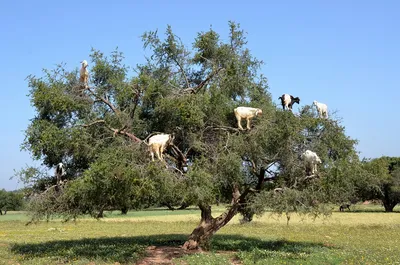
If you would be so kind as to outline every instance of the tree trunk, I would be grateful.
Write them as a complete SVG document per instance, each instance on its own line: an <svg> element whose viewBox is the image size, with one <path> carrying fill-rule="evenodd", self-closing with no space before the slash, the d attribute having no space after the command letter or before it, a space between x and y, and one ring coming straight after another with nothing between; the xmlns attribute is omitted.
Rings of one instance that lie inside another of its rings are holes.
<svg viewBox="0 0 400 265"><path fill-rule="evenodd" d="M121 213L122 215L126 215L128 211L128 207L122 207L121 209Z"/></svg>
<svg viewBox="0 0 400 265"><path fill-rule="evenodd" d="M385 212L393 212L394 207L397 205L397 202L392 201L382 200L383 205L385 209Z"/></svg>
<svg viewBox="0 0 400 265"><path fill-rule="evenodd" d="M228 223L239 211L246 201L248 193L255 190L248 188L241 194L240 194L238 185L234 185L232 192L232 204L228 210L216 218L212 217L211 209L210 205L204 203L200 203L199 207L201 211L201 219L200 223L193 231L186 242L183 244L183 249L189 250L205 248L206 250L209 246L209 242L211 238L217 231Z"/></svg>
<svg viewBox="0 0 400 265"><path fill-rule="evenodd" d="M184 249L190 250L203 248L207 249L211 238L218 230L224 226L237 214L238 210L238 203L235 203L228 211L215 218L212 217L211 210L211 206L206 204L200 204L199 206L201 210L201 221L199 225L193 231L183 246L183 250Z"/></svg>
<svg viewBox="0 0 400 265"><path fill-rule="evenodd" d="M174 211L175 209L172 205L168 203L164 203L164 204L169 210Z"/></svg>
<svg viewBox="0 0 400 265"><path fill-rule="evenodd" d="M238 186L234 184L233 191L233 197L232 204L228 211L215 218L212 217L211 210L211 206L207 204L199 204L199 208L201 209L201 220L199 225L193 231L183 246L183 249L189 250L203 248L208 248L210 239L218 230L224 226L238 213L239 209L246 201L247 196L251 190L250 188L247 188L242 194L238 193Z"/></svg>
<svg viewBox="0 0 400 265"><path fill-rule="evenodd" d="M103 210L104 209L100 209L96 217L97 218L103 218L104 217Z"/></svg>
<svg viewBox="0 0 400 265"><path fill-rule="evenodd" d="M382 200L383 206L384 204L385 212L393 212L393 208L397 205L398 201L391 196L392 191L389 185L384 185L384 190L383 188L384 193L384 197Z"/></svg>
<svg viewBox="0 0 400 265"><path fill-rule="evenodd" d="M183 210L190 206L188 203L184 202L182 204L178 209L179 210Z"/></svg>
<svg viewBox="0 0 400 265"><path fill-rule="evenodd" d="M255 214L254 210L248 208L248 207L242 205L247 205L247 200L248 202L249 198L242 198L241 204L239 208L239 212L242 216L241 223L248 223L252 221ZM261 167L258 174L256 174L257 178L258 178L258 182L255 188L256 193L257 192L261 191L263 185L265 181L264 177L265 173L265 168L263 167Z"/></svg>
<svg viewBox="0 0 400 265"><path fill-rule="evenodd" d="M240 214L242 215L242 219L240 221L242 224L251 222L253 219L254 215L254 211L251 210L247 208L243 207L242 206L239 210Z"/></svg>

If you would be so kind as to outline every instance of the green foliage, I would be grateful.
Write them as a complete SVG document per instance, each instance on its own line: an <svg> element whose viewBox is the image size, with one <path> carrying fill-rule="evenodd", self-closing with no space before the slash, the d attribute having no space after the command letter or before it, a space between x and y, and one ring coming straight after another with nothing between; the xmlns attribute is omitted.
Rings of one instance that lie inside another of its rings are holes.
<svg viewBox="0 0 400 265"><path fill-rule="evenodd" d="M177 264L181 264L202 265L216 265L214 264L223 265L228 265L232 264L228 258L228 257L219 254L213 253L208 253L206 254L202 253L196 254L198 253L195 253L191 255L187 255L181 258L177 259L174 260L176 265Z"/></svg>
<svg viewBox="0 0 400 265"><path fill-rule="evenodd" d="M151 181L151 187L146 188L148 192L151 188L152 190L151 196L148 201L147 206L154 205L163 205L168 207L172 209L176 206L181 206L185 204L189 205L193 203L192 198L190 194L190 190L188 178L184 177L185 176L178 177L172 172L163 170L166 169L159 165L153 164L149 164L145 170L144 178ZM139 199L141 194L138 194Z"/></svg>
<svg viewBox="0 0 400 265"><path fill-rule="evenodd" d="M187 133L192 133L197 131L204 127L206 115L204 107L210 105L207 101L206 96L198 96L189 95L180 97L175 100L172 100L169 98L161 100L158 106L154 109L155 115L155 121L154 127L156 131L167 131L172 132L176 128Z"/></svg>
<svg viewBox="0 0 400 265"><path fill-rule="evenodd" d="M190 192L189 197L190 195L191 201L197 202L197 204L201 203L205 203L210 204L215 201L216 196L215 195L213 176L210 174L196 163L193 169L189 172L187 176L188 180L188 188Z"/></svg>
<svg viewBox="0 0 400 265"><path fill-rule="evenodd" d="M25 204L24 197L23 193L20 191L7 191L3 189L1 190L0 191L0 211L16 211L21 210L23 209Z"/></svg>
<svg viewBox="0 0 400 265"><path fill-rule="evenodd" d="M381 200L385 208L385 210L391 212L396 205L400 202L400 158L396 157L383 157L375 159L363 161L363 178L361 178L358 184L358 193L360 197L366 200Z"/></svg>

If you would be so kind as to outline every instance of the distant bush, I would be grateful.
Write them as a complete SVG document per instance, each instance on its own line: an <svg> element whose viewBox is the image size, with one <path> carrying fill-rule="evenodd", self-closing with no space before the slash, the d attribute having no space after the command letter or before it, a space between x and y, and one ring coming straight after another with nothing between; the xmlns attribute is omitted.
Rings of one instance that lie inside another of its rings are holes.
<svg viewBox="0 0 400 265"><path fill-rule="evenodd" d="M24 204L25 206L23 193L18 191L7 191L3 189L1 190L0 191L0 214L6 213L7 211L14 210L12 211L24 210Z"/></svg>

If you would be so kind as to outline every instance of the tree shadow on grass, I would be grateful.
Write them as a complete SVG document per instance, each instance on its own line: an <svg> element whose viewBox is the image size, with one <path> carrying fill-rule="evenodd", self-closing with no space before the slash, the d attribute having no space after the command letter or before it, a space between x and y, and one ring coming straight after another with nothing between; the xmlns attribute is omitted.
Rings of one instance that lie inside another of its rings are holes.
<svg viewBox="0 0 400 265"><path fill-rule="evenodd" d="M229 251L251 251L255 249L274 251L279 251L297 253L310 253L317 249L318 251L322 248L328 249L333 247L332 246L328 247L322 243L304 242L298 242L288 241L283 239L277 240L263 240L255 238L250 237L246 237L238 235L215 235L213 238L211 248L216 251L220 250Z"/></svg>
<svg viewBox="0 0 400 265"><path fill-rule="evenodd" d="M11 251L15 254L22 255L24 259L29 259L49 257L55 260L67 262L78 259L96 260L100 260L108 262L132 263L144 256L146 247L151 246L167 246L178 247L183 245L187 238L187 235L179 234L169 234L167 235L154 235L150 236L93 238L74 240L66 240L52 241L41 243L19 243L15 244L11 247ZM327 247L320 243L298 242L293 242L282 240L273 240L271 241L237 235L215 235L212 241L212 251L240 251L244 252L251 251L255 249L275 251L294 254L320 250Z"/></svg>
<svg viewBox="0 0 400 265"><path fill-rule="evenodd" d="M345 211L341 213L400 213L400 209L396 209L392 211L394 212L386 212L384 208L380 209L353 209L350 211ZM339 212L341 211L336 211Z"/></svg>

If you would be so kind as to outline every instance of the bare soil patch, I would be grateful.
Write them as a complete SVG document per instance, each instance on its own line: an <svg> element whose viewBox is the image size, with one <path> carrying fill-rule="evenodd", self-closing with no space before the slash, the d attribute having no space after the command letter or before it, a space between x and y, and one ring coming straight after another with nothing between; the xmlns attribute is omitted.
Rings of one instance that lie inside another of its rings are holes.
<svg viewBox="0 0 400 265"><path fill-rule="evenodd" d="M179 258L184 255L188 255L196 253L205 253L201 250L185 250L180 247L162 246L149 246L146 250L146 256L135 264L140 265L172 265L177 264L172 261L175 258ZM241 265L240 261L232 258L230 262L234 265ZM217 253L234 255L234 252L221 251ZM183 265L185 263L179 263Z"/></svg>

